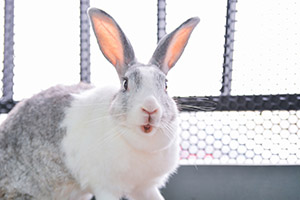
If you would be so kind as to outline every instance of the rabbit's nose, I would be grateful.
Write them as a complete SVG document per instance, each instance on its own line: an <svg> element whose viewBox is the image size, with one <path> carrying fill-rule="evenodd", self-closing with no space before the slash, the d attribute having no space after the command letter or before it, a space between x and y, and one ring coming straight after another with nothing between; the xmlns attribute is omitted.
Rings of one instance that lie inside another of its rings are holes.
<svg viewBox="0 0 300 200"><path fill-rule="evenodd" d="M142 108L142 111L150 115L151 115L157 112L158 110L159 109L155 109L151 111L150 111L144 108Z"/></svg>
<svg viewBox="0 0 300 200"><path fill-rule="evenodd" d="M149 115L145 116L145 122L148 123L153 123L155 118L157 117L156 113L158 113L158 109L153 109L155 110L150 111L144 108L142 108L142 112L143 112Z"/></svg>
<svg viewBox="0 0 300 200"><path fill-rule="evenodd" d="M159 109L159 105L155 97L154 96L150 96L146 98L143 103L141 107L142 112L149 114L147 115L152 115L156 113L158 113Z"/></svg>

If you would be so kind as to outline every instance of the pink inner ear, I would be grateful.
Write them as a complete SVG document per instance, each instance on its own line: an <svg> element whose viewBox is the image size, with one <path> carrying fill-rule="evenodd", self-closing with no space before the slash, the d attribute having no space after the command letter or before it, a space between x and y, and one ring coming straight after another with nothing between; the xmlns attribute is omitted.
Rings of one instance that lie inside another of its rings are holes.
<svg viewBox="0 0 300 200"><path fill-rule="evenodd" d="M120 64L124 63L123 51L122 40L121 42L119 31L116 25L110 18L106 17L92 16L92 21L93 19L95 33L101 49L103 53L110 62L115 66L118 64Z"/></svg>
<svg viewBox="0 0 300 200"><path fill-rule="evenodd" d="M179 58L183 51L185 46L186 46L188 39L194 27L190 26L190 27L183 28L180 30L173 36L172 41L168 50L166 58L167 64L167 66L170 68L168 69L172 68Z"/></svg>

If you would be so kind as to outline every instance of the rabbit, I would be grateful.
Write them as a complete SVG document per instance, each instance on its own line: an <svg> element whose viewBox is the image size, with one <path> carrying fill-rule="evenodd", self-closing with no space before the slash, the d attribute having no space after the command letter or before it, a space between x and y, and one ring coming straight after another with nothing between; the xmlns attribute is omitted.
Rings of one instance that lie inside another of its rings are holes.
<svg viewBox="0 0 300 200"><path fill-rule="evenodd" d="M99 88L83 83L71 86L55 86L18 103L12 110L0 128L0 199L19 199L68 200L89 199L94 195L97 200L117 200L123 197L133 200L164 200L159 189L164 187L170 176L175 173L179 163L178 124L178 110L175 101L168 96L166 75L175 64L181 55L193 30L199 21L198 17L190 18L175 30L161 39L148 64L142 64L137 61L132 46L115 20L108 13L96 8L89 8L88 14L100 49L105 57L115 68L120 80L120 88L110 87Z"/></svg>

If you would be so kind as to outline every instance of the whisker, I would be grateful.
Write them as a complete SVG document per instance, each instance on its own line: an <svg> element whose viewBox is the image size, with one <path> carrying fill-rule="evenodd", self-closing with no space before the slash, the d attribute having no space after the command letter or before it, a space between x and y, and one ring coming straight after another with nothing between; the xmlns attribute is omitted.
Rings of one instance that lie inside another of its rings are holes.
<svg viewBox="0 0 300 200"><path fill-rule="evenodd" d="M118 132L115 131L119 128L118 127L114 127L107 132L106 133L106 134L101 137L100 137L96 140L102 142L100 143L104 143L106 142L116 135L117 134L113 134Z"/></svg>
<svg viewBox="0 0 300 200"><path fill-rule="evenodd" d="M85 107L98 106L106 105L108 103L96 103L94 104L90 104L76 105L72 105L72 107Z"/></svg>
<svg viewBox="0 0 300 200"><path fill-rule="evenodd" d="M93 149L90 149L93 151L94 148L99 148L97 147L103 145L103 146L108 144L110 143L116 138L120 136L121 136L121 135L120 131L116 131L121 128L118 126L116 126L114 127L107 132L106 131L105 135L101 135L103 136L97 138L95 142L99 145L93 147Z"/></svg>
<svg viewBox="0 0 300 200"><path fill-rule="evenodd" d="M89 108L89 107L93 109L94 112L104 112L108 110L107 108L111 105L107 103L99 103L97 104L91 104L77 105L73 105L70 107L77 108ZM122 110L123 107L122 106L118 106L114 105L114 108L117 109Z"/></svg>
<svg viewBox="0 0 300 200"><path fill-rule="evenodd" d="M85 125L96 123L106 118L113 117L119 117L124 115L126 113L122 113L118 114L109 114L97 117L98 118L94 118L84 123L87 124Z"/></svg>
<svg viewBox="0 0 300 200"><path fill-rule="evenodd" d="M210 98L208 97L191 97L187 98L181 97L174 97L175 102L176 102L179 109L179 110L194 111L211 111L216 109L218 105L218 103Z"/></svg>
<svg viewBox="0 0 300 200"><path fill-rule="evenodd" d="M173 139L173 131L174 133L173 127L171 127L169 123L162 123L161 126L161 128L167 130L162 132L171 140Z"/></svg>
<svg viewBox="0 0 300 200"><path fill-rule="evenodd" d="M179 104L178 107L179 110L197 111L212 111L216 109L216 107L214 106L201 106L191 105L183 104Z"/></svg>

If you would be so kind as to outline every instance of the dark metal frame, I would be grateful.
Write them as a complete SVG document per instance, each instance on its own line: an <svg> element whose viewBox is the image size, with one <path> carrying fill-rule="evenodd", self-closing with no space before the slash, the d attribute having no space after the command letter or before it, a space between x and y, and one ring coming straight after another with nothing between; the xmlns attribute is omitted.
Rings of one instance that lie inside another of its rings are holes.
<svg viewBox="0 0 300 200"><path fill-rule="evenodd" d="M90 1L88 0L80 0L80 67L81 65L80 72L80 80L83 82L90 83L90 56L90 25L87 13L87 10L90 6Z"/></svg>
<svg viewBox="0 0 300 200"><path fill-rule="evenodd" d="M4 50L3 71L3 76L2 80L3 86L3 95L1 99L0 100L0 113L6 113L10 111L16 103L16 102L13 101L13 79L14 75L13 71L14 65L14 14L14 0L5 0L5 16L4 21L5 25L4 30Z"/></svg>
<svg viewBox="0 0 300 200"><path fill-rule="evenodd" d="M236 22L235 18L236 10L236 6L237 0L228 0L227 3L227 7L225 36L224 52L223 59L224 57L223 68L223 73L222 82L221 95L223 96L230 95L231 90L232 70L233 56L234 42L235 22Z"/></svg>
<svg viewBox="0 0 300 200"><path fill-rule="evenodd" d="M231 90L232 70L234 44L235 22L236 6L237 0L227 0L227 10L225 36L223 71L221 92L220 96L200 97L175 97L181 111L214 111L212 110L221 111L257 110L300 110L300 94L261 95L233 96L230 95ZM3 80L3 95L0 101L0 113L8 113L16 103L13 99L13 81L14 73L13 74L14 63L14 0L5 0L4 55ZM90 26L86 10L89 6L89 0L80 0L80 57L81 55L80 64L81 68L80 77L80 81L90 83ZM166 0L157 0L157 37L158 41L166 34Z"/></svg>
<svg viewBox="0 0 300 200"><path fill-rule="evenodd" d="M158 0L157 3L157 42L159 42L162 37L166 34L166 1L164 0Z"/></svg>
<svg viewBox="0 0 300 200"><path fill-rule="evenodd" d="M205 111L251 111L274 110L300 110L300 94L284 94L282 95L256 95L234 96L221 96L199 97L174 97L178 104L179 110L184 111L200 111L198 110Z"/></svg>

